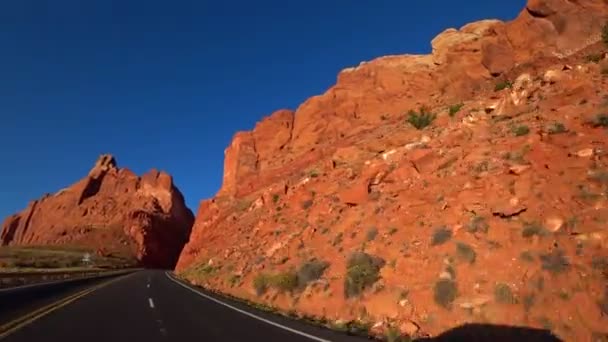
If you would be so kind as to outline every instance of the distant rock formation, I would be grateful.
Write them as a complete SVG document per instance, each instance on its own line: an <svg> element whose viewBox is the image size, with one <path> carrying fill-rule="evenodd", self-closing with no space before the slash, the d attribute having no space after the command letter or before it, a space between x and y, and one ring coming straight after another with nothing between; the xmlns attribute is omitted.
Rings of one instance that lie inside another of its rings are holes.
<svg viewBox="0 0 608 342"><path fill-rule="evenodd" d="M73 245L90 247L106 253L117 253L137 258L143 266L172 268L189 236L194 219L192 212L186 206L183 196L173 183L171 175L153 170L139 177L126 168L118 168L114 157L106 154L99 157L87 177L53 195L47 195L38 200L32 201L25 210L6 219L3 224L0 239L2 245Z"/></svg>

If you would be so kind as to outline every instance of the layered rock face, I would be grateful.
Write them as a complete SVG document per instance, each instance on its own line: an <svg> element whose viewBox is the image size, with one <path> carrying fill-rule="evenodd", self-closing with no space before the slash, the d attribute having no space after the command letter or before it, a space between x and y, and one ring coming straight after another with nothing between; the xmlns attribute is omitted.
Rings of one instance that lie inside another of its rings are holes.
<svg viewBox="0 0 608 342"><path fill-rule="evenodd" d="M273 182L272 174L282 174L283 168L288 168L312 150L331 147L334 142L344 141L347 136L356 136L359 132L376 127L388 117L400 116L406 108L416 108L421 105L434 106L472 97L483 82L504 75L513 68L541 58L565 58L601 40L600 28L606 19L606 4L604 0L570 1L561 0L543 1L531 1L514 21L485 20L468 24L459 29L447 29L432 40L433 53L429 55L403 55L382 57L341 71L338 76L337 83L324 94L310 98L295 111L279 110L263 120L250 132L238 132L226 151L224 180L220 195L243 195Z"/></svg>
<svg viewBox="0 0 608 342"><path fill-rule="evenodd" d="M393 328L413 337L433 335L468 322L531 326L550 330L565 340L591 340L608 333L608 220L606 106L608 65L600 32L608 17L607 1L531 0L514 21L485 20L445 31L432 40L432 55L385 56L340 72L335 86L303 103L294 111L281 110L262 120L251 132L238 132L225 153L224 183L217 196L201 203L191 236L179 259L176 271L194 283L291 312L324 318L337 324L357 320L369 325L376 335ZM418 113L410 118L410 109Z"/></svg>
<svg viewBox="0 0 608 342"><path fill-rule="evenodd" d="M102 254L115 254L135 257L143 266L170 268L174 266L184 245L188 240L194 218L192 213L186 206L183 196L173 183L172 177L166 173L153 170L139 177L126 168L118 168L112 155L101 155L86 178L52 195L48 194L41 198L30 203L25 210L6 219L3 224L0 238L3 245L64 245L89 247Z"/></svg>

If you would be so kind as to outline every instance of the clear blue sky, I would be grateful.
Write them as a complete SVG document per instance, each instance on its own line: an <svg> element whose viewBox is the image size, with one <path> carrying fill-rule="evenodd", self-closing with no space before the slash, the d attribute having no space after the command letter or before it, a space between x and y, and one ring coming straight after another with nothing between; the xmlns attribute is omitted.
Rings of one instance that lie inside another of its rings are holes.
<svg viewBox="0 0 608 342"><path fill-rule="evenodd" d="M85 176L99 154L112 152L120 165L141 173L153 167L170 172L186 197L188 205L196 211L200 200L213 196L221 184L224 150L237 130L251 129L259 119L280 108L295 108L308 97L322 93L334 83L339 70L387 54L430 52L430 40L443 29L486 18L513 19L523 7L526 1L489 1L485 0L433 1L379 0L227 1L32 0L4 1L0 8L0 159L2 163L0 182L0 217L4 218L47 192L53 193Z"/></svg>

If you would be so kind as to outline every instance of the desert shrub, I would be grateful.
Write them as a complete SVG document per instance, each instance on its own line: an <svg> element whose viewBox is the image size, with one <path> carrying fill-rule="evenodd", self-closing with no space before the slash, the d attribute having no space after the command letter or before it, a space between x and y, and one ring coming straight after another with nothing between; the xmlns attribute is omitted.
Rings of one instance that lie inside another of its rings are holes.
<svg viewBox="0 0 608 342"><path fill-rule="evenodd" d="M238 275L233 274L228 277L228 283L229 283L231 287L233 287L240 282L241 277Z"/></svg>
<svg viewBox="0 0 608 342"><path fill-rule="evenodd" d="M585 61L589 63L599 63L602 58L602 55L597 53L593 53L595 54L590 54L586 56L585 57Z"/></svg>
<svg viewBox="0 0 608 342"><path fill-rule="evenodd" d="M259 296L264 294L267 290L270 284L271 277L267 274L263 273L256 275L253 280L253 285L257 295Z"/></svg>
<svg viewBox="0 0 608 342"><path fill-rule="evenodd" d="M273 274L260 274L254 278L253 284L257 294L260 295L266 292L268 288L272 287L282 292L293 292L303 290L311 282L320 278L329 265L327 262L315 259L302 264L297 271L293 269Z"/></svg>
<svg viewBox="0 0 608 342"><path fill-rule="evenodd" d="M522 136L527 135L530 131L529 127L525 125L519 125L515 126L511 129L512 133L516 136Z"/></svg>
<svg viewBox="0 0 608 342"><path fill-rule="evenodd" d="M425 107L421 107L419 113L412 110L409 111L408 114L407 122L416 128L416 129L421 130L430 125L436 118L436 114L430 113Z"/></svg>
<svg viewBox="0 0 608 342"><path fill-rule="evenodd" d="M478 216L474 216L469 223L466 228L468 232L473 233L479 232L483 233L487 233L489 229L489 226L484 217Z"/></svg>
<svg viewBox="0 0 608 342"><path fill-rule="evenodd" d="M456 252L459 258L471 264L475 263L476 257L476 253L470 245L461 242L457 242L456 245Z"/></svg>
<svg viewBox="0 0 608 342"><path fill-rule="evenodd" d="M527 262L533 262L535 261L534 256L530 251L523 251L520 255L520 259Z"/></svg>
<svg viewBox="0 0 608 342"><path fill-rule="evenodd" d="M504 304L515 304L518 302L517 301L511 289L508 285L503 283L500 283L495 286L494 293L494 295L496 302Z"/></svg>
<svg viewBox="0 0 608 342"><path fill-rule="evenodd" d="M329 263L324 261L314 259L305 263L301 265L297 272L297 280L299 288L306 288L307 284L313 281L318 280L329 266Z"/></svg>
<svg viewBox="0 0 608 342"><path fill-rule="evenodd" d="M376 237L378 233L378 232L377 228L373 227L372 227L367 231L366 236L366 240L369 241L373 241Z"/></svg>
<svg viewBox="0 0 608 342"><path fill-rule="evenodd" d="M314 178L319 177L320 173L318 170L314 169L309 171L309 177Z"/></svg>
<svg viewBox="0 0 608 342"><path fill-rule="evenodd" d="M547 131L548 131L549 134L558 134L567 132L567 128L561 123L557 122L553 122L555 123L550 124Z"/></svg>
<svg viewBox="0 0 608 342"><path fill-rule="evenodd" d="M305 201L304 200L301 204L302 209L306 210L310 208L313 204L313 200L309 200L311 199Z"/></svg>
<svg viewBox="0 0 608 342"><path fill-rule="evenodd" d="M545 254L540 255L540 259L542 264L542 269L546 270L552 273L556 274L564 272L568 270L570 266L569 262L564 255L563 251L559 249L554 249L551 253Z"/></svg>
<svg viewBox="0 0 608 342"><path fill-rule="evenodd" d="M540 223L536 222L526 222L523 226L522 233L522 237L525 238L530 238L536 235L537 236L541 237L545 236L549 233L548 232Z"/></svg>
<svg viewBox="0 0 608 342"><path fill-rule="evenodd" d="M241 200L236 203L236 208L238 211L242 211L246 210L251 206L252 202L253 201L247 200Z"/></svg>
<svg viewBox="0 0 608 342"><path fill-rule="evenodd" d="M276 274L270 277L270 285L280 291L287 292L292 292L298 288L298 277L295 271L291 270Z"/></svg>
<svg viewBox="0 0 608 342"><path fill-rule="evenodd" d="M433 234L431 242L431 246L441 245L442 244L450 240L452 236L452 231L448 228L444 226L443 226L436 229L435 230Z"/></svg>
<svg viewBox="0 0 608 342"><path fill-rule="evenodd" d="M592 257L592 260L591 265L593 269L601 271L608 271L608 257L604 256L596 255Z"/></svg>
<svg viewBox="0 0 608 342"><path fill-rule="evenodd" d="M387 342L404 342L412 340L407 336L402 336L402 335L398 328L392 326L387 329L385 333Z"/></svg>
<svg viewBox="0 0 608 342"><path fill-rule="evenodd" d="M608 127L608 114L598 114L590 120L590 124L594 127Z"/></svg>
<svg viewBox="0 0 608 342"><path fill-rule="evenodd" d="M346 275L344 283L344 293L346 298L356 297L362 293L367 288L374 284L379 278L379 272L385 263L383 259L363 252L353 252L347 260L347 266Z"/></svg>
<svg viewBox="0 0 608 342"><path fill-rule="evenodd" d="M452 303L456 299L457 295L457 288L456 284L453 280L445 279L440 279L435 283L434 288L434 301L439 305L445 308L450 308Z"/></svg>
<svg viewBox="0 0 608 342"><path fill-rule="evenodd" d="M449 116L452 117L458 112L461 110L464 105L463 103L459 103L457 104L451 105L449 108Z"/></svg>
<svg viewBox="0 0 608 342"><path fill-rule="evenodd" d="M511 88L512 87L512 83L510 81L506 80L507 81L502 81L496 84L494 90L496 91L500 91L507 88Z"/></svg>

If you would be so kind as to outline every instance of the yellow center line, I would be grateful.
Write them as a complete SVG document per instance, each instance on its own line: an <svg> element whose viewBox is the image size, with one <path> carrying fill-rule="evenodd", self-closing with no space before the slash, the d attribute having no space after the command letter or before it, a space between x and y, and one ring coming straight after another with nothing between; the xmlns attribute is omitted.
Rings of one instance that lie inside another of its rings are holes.
<svg viewBox="0 0 608 342"><path fill-rule="evenodd" d="M11 321L0 326L0 339L2 339L18 330L19 329L49 314L54 311L71 303L99 289L112 283L132 275L136 272L130 274L112 279L90 288L81 291L40 308Z"/></svg>

